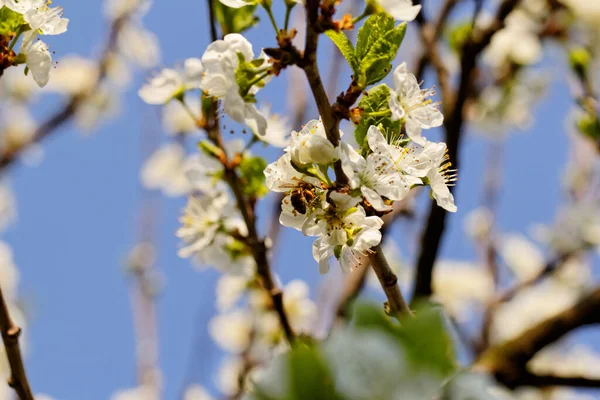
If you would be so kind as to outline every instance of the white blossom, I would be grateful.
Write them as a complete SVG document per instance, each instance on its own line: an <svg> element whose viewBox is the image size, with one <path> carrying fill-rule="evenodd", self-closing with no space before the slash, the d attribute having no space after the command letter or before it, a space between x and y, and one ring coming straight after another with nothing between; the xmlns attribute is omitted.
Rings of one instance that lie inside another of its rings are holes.
<svg viewBox="0 0 600 400"><path fill-rule="evenodd" d="M150 68L156 66L160 61L160 50L157 36L153 33L144 28L138 24L128 23L121 30L118 37L118 45L120 52L132 62L137 65L143 68Z"/></svg>
<svg viewBox="0 0 600 400"><path fill-rule="evenodd" d="M299 280L294 280L286 284L283 290L284 294L283 298L284 308L291 324L292 328L297 332L308 332L311 328L316 316L317 310L315 305L309 296L309 288L305 281Z"/></svg>
<svg viewBox="0 0 600 400"><path fill-rule="evenodd" d="M517 277L521 281L530 279L536 276L544 266L544 257L542 252L529 240L524 235L515 234L511 235L507 235L502 239L500 252L505 262Z"/></svg>
<svg viewBox="0 0 600 400"><path fill-rule="evenodd" d="M389 14L397 20L406 21L413 21L421 10L421 5L413 5L413 0L375 0L383 10Z"/></svg>
<svg viewBox="0 0 600 400"><path fill-rule="evenodd" d="M322 207L325 201L324 197L325 193L318 179L299 172L292 166L290 153L285 153L282 157L267 166L264 172L266 179L266 185L269 190L286 194L282 202L282 212L280 216L280 223L285 226L290 227L304 232L304 225L312 213L318 208Z"/></svg>
<svg viewBox="0 0 600 400"><path fill-rule="evenodd" d="M488 271L484 268L467 262L455 261L439 261L434 270L434 275L432 284L434 293L437 299L449 310L451 314L460 319L467 317L470 305L483 305L494 295L494 283Z"/></svg>
<svg viewBox="0 0 600 400"><path fill-rule="evenodd" d="M183 400L213 400L213 398L204 387L200 385L195 384L186 388L184 395Z"/></svg>
<svg viewBox="0 0 600 400"><path fill-rule="evenodd" d="M229 309L237 303L238 301L249 288L249 282L247 277L236 275L222 275L217 283L216 290L216 300L218 311L224 311Z"/></svg>
<svg viewBox="0 0 600 400"><path fill-rule="evenodd" d="M535 373L543 375L553 375L569 377L581 377L593 379L600 379L600 355L591 348L583 344L579 344L567 349L562 348L559 344L554 344L543 349L535 355L533 359L529 362L528 367Z"/></svg>
<svg viewBox="0 0 600 400"><path fill-rule="evenodd" d="M52 65L52 58L47 46L42 40L37 40L24 49L20 50L26 55L26 64L38 86L43 87L48 83L50 72Z"/></svg>
<svg viewBox="0 0 600 400"><path fill-rule="evenodd" d="M272 113L270 107L264 106L260 109L261 114L267 119L267 128L265 134L262 136L257 136L258 139L274 147L284 148L289 145L290 135L289 119L284 116Z"/></svg>
<svg viewBox="0 0 600 400"><path fill-rule="evenodd" d="M456 212L457 208L454 202L454 198L448 187L456 180L456 170L449 169L451 165L447 153L446 143L440 143L426 142L423 150L423 154L427 155L432 162L432 166L427 174L426 178L431 190L432 197L434 198L439 206L450 212Z"/></svg>
<svg viewBox="0 0 600 400"><path fill-rule="evenodd" d="M152 4L152 0L105 0L104 5L105 13L110 19L115 20L135 13L136 14L141 15L146 13Z"/></svg>
<svg viewBox="0 0 600 400"><path fill-rule="evenodd" d="M149 189L159 189L169 196L179 196L189 192L190 185L186 176L184 167L186 154L184 148L180 145L176 143L172 143L163 146L157 149L144 164L141 171L141 181L144 186Z"/></svg>
<svg viewBox="0 0 600 400"><path fill-rule="evenodd" d="M0 112L0 117L1 125L0 131L1 135L0 137L1 147L5 152L9 153L24 147L28 149L37 128L37 124L28 109L22 105L16 103L6 102ZM35 148L36 146L32 144L30 145Z"/></svg>
<svg viewBox="0 0 600 400"><path fill-rule="evenodd" d="M490 44L484 52L484 60L497 68L506 62L512 62L524 65L530 65L539 61L542 54L542 47L537 32L538 28L537 24L525 11L519 10L515 10L507 17L505 27L496 33L492 38Z"/></svg>
<svg viewBox="0 0 600 400"><path fill-rule="evenodd" d="M118 391L111 396L110 400L158 400L158 395L153 388L146 386L141 385L137 387L121 390Z"/></svg>
<svg viewBox="0 0 600 400"><path fill-rule="evenodd" d="M231 353L241 353L250 346L251 333L253 329L254 319L250 312L246 310L239 309L227 313L218 315L212 318L209 323L209 332L213 340L223 349Z"/></svg>
<svg viewBox="0 0 600 400"><path fill-rule="evenodd" d="M215 239L217 231L222 224L221 220L229 203L229 198L224 192L218 192L213 194L207 194L200 196L190 196L187 203L184 213L180 220L183 226L178 229L177 236L181 238L186 245L179 250L180 257L189 257L206 249Z"/></svg>
<svg viewBox="0 0 600 400"><path fill-rule="evenodd" d="M357 204L359 199L337 192L333 192L329 195L334 203L324 210L320 210L311 215L307 223L305 234L309 233L313 236L320 236L313 244L313 257L319 264L319 273L326 273L329 269L329 259L334 256L339 259L342 270L348 271L359 263L357 255L361 254L380 243L381 239L380 229L384 222L378 217L374 216L367 217L363 207Z"/></svg>
<svg viewBox="0 0 600 400"><path fill-rule="evenodd" d="M34 95L38 93L39 88L33 80L24 74L24 64L19 66L14 66L3 71L3 76L0 80L0 97L3 99L9 99L16 102L26 102L33 99Z"/></svg>
<svg viewBox="0 0 600 400"><path fill-rule="evenodd" d="M225 209L221 220L222 230L217 230L210 245L202 250L196 253L196 261L200 262L207 265L211 265L224 273L244 276L247 280L256 272L256 265L253 257L251 251L246 244L239 241L231 236L230 232L234 231L243 236L247 236L247 228L238 211L230 203Z"/></svg>
<svg viewBox="0 0 600 400"><path fill-rule="evenodd" d="M228 7L235 8L239 8L250 5L254 4L257 2L254 0L219 0L221 3Z"/></svg>
<svg viewBox="0 0 600 400"><path fill-rule="evenodd" d="M0 240L0 279L2 283L2 291L5 298L9 303L13 303L16 301L19 281L19 272L14 263L12 248L6 243Z"/></svg>
<svg viewBox="0 0 600 400"><path fill-rule="evenodd" d="M75 112L75 120L79 128L83 130L91 130L104 118L114 117L121 110L120 103L120 98L115 90L109 85L105 85L96 86L93 91L83 98Z"/></svg>
<svg viewBox="0 0 600 400"><path fill-rule="evenodd" d="M187 178L194 189L201 191L213 191L215 187L222 187L221 183L223 168L223 164L212 155L206 154L203 150L193 155L186 161L185 171ZM229 160L239 155L244 156L251 154L245 150L245 143L240 139L227 141L224 146L225 154Z"/></svg>
<svg viewBox="0 0 600 400"><path fill-rule="evenodd" d="M415 76L407 71L406 63L402 63L393 73L395 90L390 90L390 95L389 106L392 113L392 121L400 120L404 122L407 134L412 141L423 146L427 140L421 136L421 130L441 126L443 122L443 115L437 108L437 104L427 98L433 95L433 90L421 90L420 86Z"/></svg>
<svg viewBox="0 0 600 400"><path fill-rule="evenodd" d="M187 111L184 105L179 102L170 102L162 108L162 122L164 130L171 135L178 135L193 132L198 129L195 118ZM186 96L184 101L188 109L200 111L200 99L196 97Z"/></svg>
<svg viewBox="0 0 600 400"><path fill-rule="evenodd" d="M182 70L167 68L162 70L139 89L138 94L147 104L164 104L175 98L184 94L186 90L198 89L204 72L204 68L200 59L194 58L189 58L184 62L184 66Z"/></svg>
<svg viewBox="0 0 600 400"><path fill-rule="evenodd" d="M339 158L338 152L327 138L324 126L321 120L311 120L304 126L300 132L293 131L291 134L290 145L284 150L290 153L292 161L299 166L303 166L314 163L321 165L326 165L335 161ZM340 136L344 135L340 130Z"/></svg>
<svg viewBox="0 0 600 400"><path fill-rule="evenodd" d="M521 292L508 303L503 303L497 310L492 321L491 335L493 342L499 342L511 339L519 335L532 326L563 311L572 306L578 301L580 295L579 289L575 289L550 280L531 289Z"/></svg>
<svg viewBox="0 0 600 400"><path fill-rule="evenodd" d="M479 241L485 239L490 234L492 227L494 217L491 211L487 208L482 207L473 210L468 213L464 220L464 230L471 239Z"/></svg>
<svg viewBox="0 0 600 400"><path fill-rule="evenodd" d="M38 32L44 35L56 35L66 32L69 20L62 17L63 11L63 7L48 7L48 0L5 0L4 5L8 8L23 15L24 19L29 25L32 30L27 32L37 36ZM34 36L28 40L33 40ZM24 37L23 41L28 41Z"/></svg>
<svg viewBox="0 0 600 400"><path fill-rule="evenodd" d="M225 113L236 122L244 123L259 135L264 135L267 128L267 121L252 102L246 102L245 96L250 95L254 96L259 89L256 84L246 89L248 93L242 93L235 76L239 65L239 55L247 61L252 61L254 57L252 46L242 35L234 33L226 35L223 40L218 40L210 44L202 56L202 62L206 70L202 82L202 88L210 95L220 99ZM266 61L266 55L262 54L260 58ZM260 71L263 67L257 67Z"/></svg>
<svg viewBox="0 0 600 400"><path fill-rule="evenodd" d="M53 72L53 77L47 88L53 91L64 94L73 95L90 92L95 86L97 82L99 72L97 64L88 59L77 56L64 56Z"/></svg>
<svg viewBox="0 0 600 400"><path fill-rule="evenodd" d="M231 357L223 361L219 369L217 380L217 385L222 393L229 396L233 396L239 389L239 377L243 370L243 362L241 358L237 357L235 358Z"/></svg>

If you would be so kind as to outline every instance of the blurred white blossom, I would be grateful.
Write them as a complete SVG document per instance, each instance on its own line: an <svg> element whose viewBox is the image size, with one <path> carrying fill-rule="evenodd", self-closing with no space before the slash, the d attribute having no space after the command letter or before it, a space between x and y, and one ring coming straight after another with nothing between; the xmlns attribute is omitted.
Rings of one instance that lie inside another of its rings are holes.
<svg viewBox="0 0 600 400"><path fill-rule="evenodd" d="M149 189L159 189L169 196L179 196L188 193L190 186L184 170L186 155L185 151L182 146L176 143L172 143L164 145L156 150L145 163L141 171L141 181L144 186Z"/></svg>

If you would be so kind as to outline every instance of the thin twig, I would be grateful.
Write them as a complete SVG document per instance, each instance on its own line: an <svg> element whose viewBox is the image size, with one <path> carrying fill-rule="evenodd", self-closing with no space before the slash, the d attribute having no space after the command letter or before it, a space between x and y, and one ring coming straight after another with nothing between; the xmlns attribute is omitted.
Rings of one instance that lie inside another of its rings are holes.
<svg viewBox="0 0 600 400"><path fill-rule="evenodd" d="M34 399L26 373L24 364L19 344L19 337L21 333L21 328L14 323L10 315L7 303L0 288L0 330L11 371L11 376L8 380L8 385L12 387L17 393L21 400L34 400Z"/></svg>
<svg viewBox="0 0 600 400"><path fill-rule="evenodd" d="M430 50L429 46L436 47L436 44L445 28L445 26L450 14L459 0L446 0L443 5L433 29L433 35L428 35L421 31L422 40L428 39L430 42L428 47L426 44L426 49L419 58L415 70L415 75L420 82L423 78L425 69L431 60L429 56ZM427 30L432 30L429 27L432 23L421 23L420 26L422 31ZM437 48L436 49L435 48L437 54ZM437 59L439 59L438 55Z"/></svg>
<svg viewBox="0 0 600 400"><path fill-rule="evenodd" d="M450 111L444 125L449 158L457 169L459 162L459 153L464 117L464 109L472 87L478 58L480 54L489 43L493 35L504 26L505 19L519 2L519 0L504 0L498 10L493 24L488 28L482 31L474 30L472 37L466 42L463 48L461 58L461 69L458 92L454 101L445 107ZM432 202L426 228L422 237L420 251L417 264L416 277L414 283L414 299L421 297L429 297L432 293L432 284L433 270L445 228L447 211Z"/></svg>

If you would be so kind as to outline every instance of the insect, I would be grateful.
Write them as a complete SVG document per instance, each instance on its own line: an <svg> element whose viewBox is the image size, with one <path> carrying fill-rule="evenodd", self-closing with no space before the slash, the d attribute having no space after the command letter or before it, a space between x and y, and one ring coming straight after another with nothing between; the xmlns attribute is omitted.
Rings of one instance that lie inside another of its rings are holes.
<svg viewBox="0 0 600 400"><path fill-rule="evenodd" d="M314 188L309 188L300 186L290 192L290 196L291 204L294 210L302 214L306 214L308 206L309 208L316 198L316 196L314 192Z"/></svg>

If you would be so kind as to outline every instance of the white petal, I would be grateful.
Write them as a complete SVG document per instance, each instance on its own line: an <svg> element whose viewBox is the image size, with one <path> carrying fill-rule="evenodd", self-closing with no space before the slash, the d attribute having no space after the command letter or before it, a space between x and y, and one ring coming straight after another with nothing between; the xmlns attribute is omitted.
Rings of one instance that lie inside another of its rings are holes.
<svg viewBox="0 0 600 400"><path fill-rule="evenodd" d="M52 64L52 60L51 55L46 44L40 40L30 46L27 55L26 65L32 73L34 80L40 87L44 87L49 82L49 76Z"/></svg>

